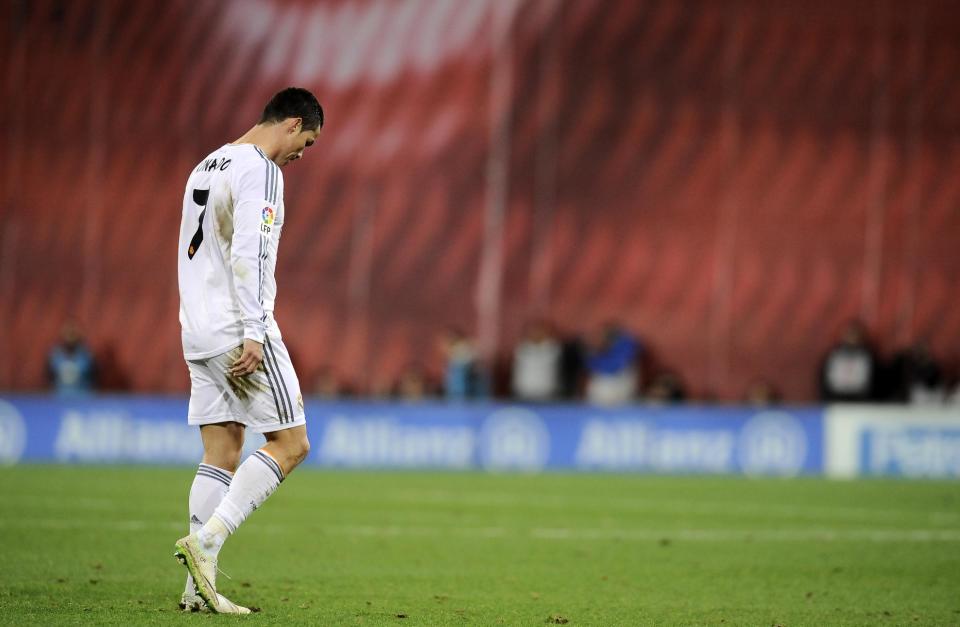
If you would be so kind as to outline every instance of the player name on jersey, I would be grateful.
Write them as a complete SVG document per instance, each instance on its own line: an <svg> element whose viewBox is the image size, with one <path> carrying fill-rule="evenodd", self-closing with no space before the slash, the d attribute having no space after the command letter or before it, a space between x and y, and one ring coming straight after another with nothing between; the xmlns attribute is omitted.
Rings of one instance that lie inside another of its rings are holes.
<svg viewBox="0 0 960 627"><path fill-rule="evenodd" d="M206 159L195 168L194 172L209 172L215 170L224 171L229 167L232 162L232 159L222 157L220 158L210 158Z"/></svg>

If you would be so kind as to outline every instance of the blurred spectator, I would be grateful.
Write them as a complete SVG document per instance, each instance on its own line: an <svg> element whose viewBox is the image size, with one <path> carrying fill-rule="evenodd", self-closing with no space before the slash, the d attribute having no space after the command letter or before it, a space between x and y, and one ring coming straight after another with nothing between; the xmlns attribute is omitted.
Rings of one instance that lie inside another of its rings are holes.
<svg viewBox="0 0 960 627"><path fill-rule="evenodd" d="M744 401L749 406L758 408L771 406L779 404L781 400L780 394L770 381L763 380L759 380L750 384L745 394Z"/></svg>
<svg viewBox="0 0 960 627"><path fill-rule="evenodd" d="M416 365L412 365L405 369L401 374L398 380L396 388L396 395L401 400L414 402L426 399L432 396L430 383L423 369Z"/></svg>
<svg viewBox="0 0 960 627"><path fill-rule="evenodd" d="M327 400L332 400L344 398L349 396L349 389L334 369L327 367L321 367L318 371L314 383L314 394L320 398Z"/></svg>
<svg viewBox="0 0 960 627"><path fill-rule="evenodd" d="M583 342L579 337L570 337L562 341L559 362L559 395L565 399L575 399L581 396L585 367L584 361L585 349Z"/></svg>
<svg viewBox="0 0 960 627"><path fill-rule="evenodd" d="M941 368L930 352L925 342L918 342L913 346L894 355L891 366L892 381L894 388L893 400L900 402L915 404L940 403L944 401L946 392Z"/></svg>
<svg viewBox="0 0 960 627"><path fill-rule="evenodd" d="M483 398L487 396L487 388L486 379L482 370L474 344L459 328L449 328L440 340L440 346L445 358L444 391L447 398L457 400Z"/></svg>
<svg viewBox="0 0 960 627"><path fill-rule="evenodd" d="M666 404L683 402L686 398L686 394L684 386L679 377L674 372L664 372L657 375L648 387L644 396L645 400L654 404Z"/></svg>
<svg viewBox="0 0 960 627"><path fill-rule="evenodd" d="M953 385L954 386L947 388L951 390L945 397L945 401L947 404L954 405L960 407L960 380Z"/></svg>
<svg viewBox="0 0 960 627"><path fill-rule="evenodd" d="M557 398L560 391L560 369L561 347L547 322L542 320L534 320L526 326L524 337L517 346L514 352L512 375L512 394L518 399L528 401L548 401Z"/></svg>
<svg viewBox="0 0 960 627"><path fill-rule="evenodd" d="M47 367L49 380L57 395L69 396L89 394L93 389L95 381L95 364L94 357L85 344L78 323L69 320L61 329L60 343L52 348L48 357Z"/></svg>
<svg viewBox="0 0 960 627"><path fill-rule="evenodd" d="M594 339L587 358L588 379L587 390L587 400L593 403L604 405L610 405L627 403L636 396L638 379L638 359L641 349L640 344L616 323L611 322L604 325Z"/></svg>
<svg viewBox="0 0 960 627"><path fill-rule="evenodd" d="M366 389L366 397L375 400L388 401L393 399L395 395L395 387L393 378L385 373L381 373L372 377Z"/></svg>
<svg viewBox="0 0 960 627"><path fill-rule="evenodd" d="M875 399L875 385L878 367L876 356L868 344L865 329L860 321L853 321L848 324L843 333L840 342L830 349L823 361L820 377L821 400L828 402L865 402Z"/></svg>

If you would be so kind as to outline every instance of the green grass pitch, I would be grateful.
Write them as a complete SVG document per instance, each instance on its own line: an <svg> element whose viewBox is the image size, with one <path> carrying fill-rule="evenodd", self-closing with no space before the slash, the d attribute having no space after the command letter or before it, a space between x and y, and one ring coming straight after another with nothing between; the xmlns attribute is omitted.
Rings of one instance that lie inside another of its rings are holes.
<svg viewBox="0 0 960 627"><path fill-rule="evenodd" d="M23 466L0 470L0 622L7 624L211 625L216 621L242 621L250 625L733 625L960 625L960 484L947 482L784 480L613 475L343 472L299 470L228 542L221 555L220 590L238 602L263 609L249 618L183 614L176 609L185 572L172 556L174 542L186 529L186 500L193 469L124 467L106 468Z"/></svg>

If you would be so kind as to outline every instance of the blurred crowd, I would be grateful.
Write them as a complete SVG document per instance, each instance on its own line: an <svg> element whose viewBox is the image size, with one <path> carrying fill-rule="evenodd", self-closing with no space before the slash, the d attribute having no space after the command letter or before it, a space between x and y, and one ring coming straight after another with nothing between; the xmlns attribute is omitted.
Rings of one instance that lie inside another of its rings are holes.
<svg viewBox="0 0 960 627"><path fill-rule="evenodd" d="M363 395L339 378L333 369L322 369L313 392L324 398L346 398L358 395L414 401L423 399L476 400L491 398L507 398L523 402L540 403L583 400L593 404L610 406L632 403L664 404L713 400L689 394L681 373L660 365L643 340L616 321L607 322L588 336L564 336L548 320L534 319L526 324L508 362L488 364L481 359L476 340L456 327L441 333L438 349L441 376L431 377L424 364L411 364L393 384L378 384ZM960 404L960 383L949 380L924 341L905 348L884 359L875 351L862 322L851 321L822 359L819 371L810 374L818 382L819 400L825 403L860 402L865 403ZM769 379L758 379L747 386L740 401L751 406L771 406L781 403L781 394Z"/></svg>
<svg viewBox="0 0 960 627"><path fill-rule="evenodd" d="M332 365L324 367L301 383L306 393L326 399L368 398L416 401L435 398L455 401L509 398L520 402L543 403L582 400L593 404L611 406L633 403L663 404L712 401L707 395L689 395L682 374L661 365L641 338L616 321L609 321L587 336L565 335L546 319L533 319L526 324L509 358L490 364L482 359L476 340L460 328L450 327L438 335L434 359L429 364L411 363L394 380L375 380L361 390L344 379ZM834 403L960 404L960 383L949 378L924 341L882 357L875 348L864 324L851 320L825 354L816 374L820 402ZM98 361L87 346L77 322L68 322L62 329L60 341L50 350L47 362L48 376L52 389L65 396L86 394L98 388ZM751 406L769 406L781 403L781 395L770 379L758 379L747 386L740 401Z"/></svg>
<svg viewBox="0 0 960 627"><path fill-rule="evenodd" d="M916 404L934 404L946 402L960 402L960 388L955 384L949 385L942 366L933 356L926 342L921 341L895 352L889 359L883 360L873 347L864 325L858 321L852 321L847 325L838 341L827 353L822 362L819 379L820 399L826 402L892 402Z"/></svg>

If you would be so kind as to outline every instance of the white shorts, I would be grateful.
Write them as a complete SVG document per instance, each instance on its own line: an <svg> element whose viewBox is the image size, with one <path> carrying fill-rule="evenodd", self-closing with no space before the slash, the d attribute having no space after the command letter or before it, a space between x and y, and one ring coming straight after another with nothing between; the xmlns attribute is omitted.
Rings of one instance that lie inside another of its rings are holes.
<svg viewBox="0 0 960 627"><path fill-rule="evenodd" d="M191 425L202 425L226 422L238 422L258 433L277 431L305 424L304 406L298 379L282 340L267 337L263 347L264 359L256 371L250 375L237 377L228 374L229 367L242 354L242 346L210 358L187 361L191 379L191 391L187 421Z"/></svg>

